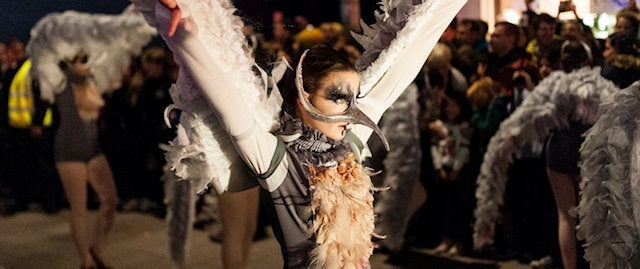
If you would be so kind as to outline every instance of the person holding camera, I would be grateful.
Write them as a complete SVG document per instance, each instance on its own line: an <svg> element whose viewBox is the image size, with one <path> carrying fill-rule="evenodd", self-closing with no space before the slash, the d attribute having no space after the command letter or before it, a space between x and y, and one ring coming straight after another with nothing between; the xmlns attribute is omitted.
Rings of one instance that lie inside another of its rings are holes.
<svg viewBox="0 0 640 269"><path fill-rule="evenodd" d="M520 36L520 31L519 27L508 22L498 22L495 26L495 31L491 34L490 41L491 53L489 53L485 74L493 79L501 95L505 95L518 97L513 95L520 90L527 88L532 89L537 81L536 69L531 59L531 55L523 48L517 46ZM510 109L511 112L515 106Z"/></svg>

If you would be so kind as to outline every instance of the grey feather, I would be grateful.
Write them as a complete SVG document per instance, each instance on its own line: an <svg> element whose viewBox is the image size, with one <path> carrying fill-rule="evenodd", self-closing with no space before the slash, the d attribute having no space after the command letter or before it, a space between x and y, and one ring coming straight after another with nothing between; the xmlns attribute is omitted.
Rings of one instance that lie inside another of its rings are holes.
<svg viewBox="0 0 640 269"><path fill-rule="evenodd" d="M363 34L352 33L352 36L361 42L360 44L365 48L365 51L356 63L356 69L362 71L377 59L382 51L388 48L391 43L395 38L397 34L405 25L410 17L412 10L413 12L414 5L421 4L423 1L402 1L382 1L380 8L375 14L376 21L373 25L362 28L365 30Z"/></svg>
<svg viewBox="0 0 640 269"><path fill-rule="evenodd" d="M602 105L603 114L590 130L586 134L586 138L581 149L581 171L583 178L580 185L581 197L577 212L580 219L580 224L577 229L578 237L585 240L585 257L594 269L627 269L640 267L640 258L638 254L638 245L640 238L638 232L638 211L640 207L637 184L640 166L638 166L640 145L638 139L640 122L637 117L640 112L640 83L636 83L615 95L611 101Z"/></svg>
<svg viewBox="0 0 640 269"><path fill-rule="evenodd" d="M189 238L191 233L195 217L195 200L196 196L193 193L190 180L179 180L172 171L165 170L165 203L167 206L167 216L170 254L172 259L178 267L184 267L188 258L189 243Z"/></svg>
<svg viewBox="0 0 640 269"><path fill-rule="evenodd" d="M410 216L409 205L414 188L419 187L418 183L420 172L420 164L422 153L419 144L418 115L419 109L417 99L417 87L412 83L395 102L391 108L385 112L380 122L381 129L389 141L391 148L383 162L384 168L384 177L383 186L389 186L388 190L378 193L374 210L377 216L376 221L376 233L388 236L382 243L391 250L400 250L404 242L404 237Z"/></svg>
<svg viewBox="0 0 640 269"><path fill-rule="evenodd" d="M592 68L586 67L568 74L561 71L556 71L546 78L534 89L529 97L505 120L501 123L499 131L492 138L488 146L477 182L478 186L476 190L477 205L474 213L475 218L474 235L493 236L493 228L496 222L500 217L499 211L504 202L504 194L507 177L507 171L514 156L518 156L524 146L534 142L544 142L552 131L568 127L571 120L593 125L598 116L598 107L601 102L618 90L614 84L600 76L600 68Z"/></svg>
<svg viewBox="0 0 640 269"><path fill-rule="evenodd" d="M445 1L417 0L400 0L398 1L383 1L380 11L376 13L376 23L367 27L363 27L364 31L362 34L351 33L363 46L365 50L355 65L361 80L360 96L366 96L385 75L405 50L409 46L419 38L425 36L425 31L432 29L443 29L456 13L447 12L451 10L459 10L467 0ZM421 41L425 55L415 55L414 59L425 58L437 41L437 37L426 41ZM414 75L413 70L406 70L406 75L410 77ZM438 32L438 36L442 33Z"/></svg>

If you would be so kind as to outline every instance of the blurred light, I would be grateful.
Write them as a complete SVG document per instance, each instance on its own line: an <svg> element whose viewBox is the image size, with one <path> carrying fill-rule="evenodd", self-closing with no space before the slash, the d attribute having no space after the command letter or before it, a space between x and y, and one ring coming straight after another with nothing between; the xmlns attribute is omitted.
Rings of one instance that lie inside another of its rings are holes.
<svg viewBox="0 0 640 269"><path fill-rule="evenodd" d="M595 14L588 14L582 18L582 22L586 25L592 28L594 27L595 23Z"/></svg>
<svg viewBox="0 0 640 269"><path fill-rule="evenodd" d="M607 13L601 13L598 17L597 21L598 27L597 27L599 31L606 31L608 27L608 26L613 25L613 21L614 22Z"/></svg>
<svg viewBox="0 0 640 269"><path fill-rule="evenodd" d="M614 16L611 15L606 13L600 13L596 19L596 23L594 28L594 37L600 39L605 39L608 37L614 26L615 22Z"/></svg>
<svg viewBox="0 0 640 269"><path fill-rule="evenodd" d="M504 9L502 15L505 21L518 25L521 17L520 12L514 9Z"/></svg>

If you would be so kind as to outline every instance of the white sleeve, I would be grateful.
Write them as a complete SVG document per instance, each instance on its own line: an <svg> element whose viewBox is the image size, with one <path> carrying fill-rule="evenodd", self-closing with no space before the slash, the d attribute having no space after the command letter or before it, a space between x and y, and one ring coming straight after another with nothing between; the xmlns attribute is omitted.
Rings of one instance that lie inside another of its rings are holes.
<svg viewBox="0 0 640 269"><path fill-rule="evenodd" d="M174 35L169 37L167 31L171 15L165 7L158 3L155 8L156 26L168 45L174 53L175 60L181 66L181 72L188 72L201 89L203 95L211 106L219 120L230 136L239 154L256 175L262 174L268 171L277 143L277 138L269 132L262 129L240 95L236 85L222 72L218 64L206 50L203 43L197 37L197 25L187 18L183 19ZM271 190L275 189L279 185L286 174L286 161L283 161L278 167L271 177L261 184Z"/></svg>
<svg viewBox="0 0 640 269"><path fill-rule="evenodd" d="M387 50L380 53L380 57L392 63L385 63L373 62L371 67L375 68L375 65L385 65L384 72L374 83L370 90L365 89L365 97L358 99L359 108L374 122L378 122L383 114L409 85L413 81L445 29L467 0L441 0L425 2L426 7L412 16L403 29L398 32L396 37ZM369 128L362 126L354 126L353 131L362 141L367 141L372 132ZM395 57L388 57L391 53Z"/></svg>

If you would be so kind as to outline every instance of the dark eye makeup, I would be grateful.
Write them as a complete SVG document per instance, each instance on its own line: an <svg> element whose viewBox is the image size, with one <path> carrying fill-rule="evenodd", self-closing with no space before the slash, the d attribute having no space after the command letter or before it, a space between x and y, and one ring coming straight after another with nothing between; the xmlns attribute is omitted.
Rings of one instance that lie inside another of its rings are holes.
<svg viewBox="0 0 640 269"><path fill-rule="evenodd" d="M86 64L88 61L88 55L84 54L86 55L79 56L75 56L71 61L72 63L76 63L78 62L84 64Z"/></svg>
<svg viewBox="0 0 640 269"><path fill-rule="evenodd" d="M344 101L349 103L354 96L350 86L345 84L345 85L336 86L332 86L326 89L327 96L324 97L328 99L335 102L339 102Z"/></svg>

